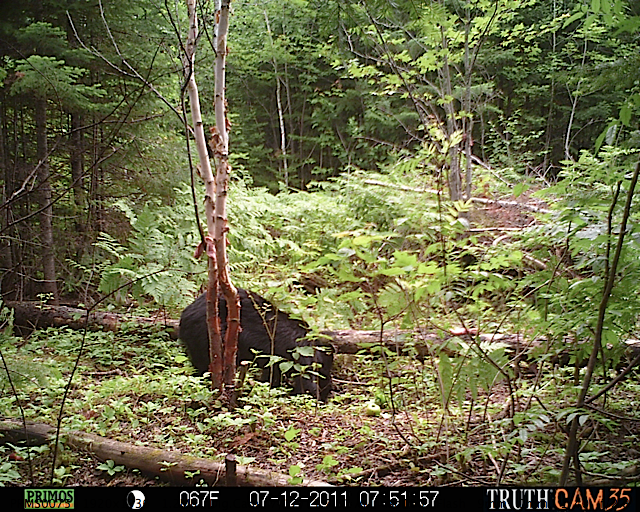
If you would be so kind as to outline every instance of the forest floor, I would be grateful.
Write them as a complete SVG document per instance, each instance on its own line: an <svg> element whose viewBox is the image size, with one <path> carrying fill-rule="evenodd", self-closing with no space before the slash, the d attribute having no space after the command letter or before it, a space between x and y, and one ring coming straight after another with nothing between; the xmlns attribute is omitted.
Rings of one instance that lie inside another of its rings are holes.
<svg viewBox="0 0 640 512"><path fill-rule="evenodd" d="M248 463L249 471L256 468L286 475L292 466L298 467L305 479L341 486L495 486L498 474L503 474L503 481L523 485L550 485L562 461L562 450L553 447L554 440L561 445L566 438L559 423L552 421L521 443L511 443L508 450L498 434L514 437L512 429L495 427L508 424L507 409L510 394L505 384L494 386L489 394L480 393L475 403L471 397L464 403L468 410L452 407L451 413L443 414L437 404L429 404L427 395L420 396L416 403L403 405L395 412L386 407L379 416L367 416L360 383L342 381L341 377L353 378L337 369L338 390L326 406L306 397L290 397L276 391L267 410L258 408L258 402L244 406L239 416L256 420L242 425L230 421L227 427L218 426L214 434L204 431L197 442L207 448L197 450L197 456L221 461L225 453L234 453L241 463ZM162 415L157 416L158 421L140 423L119 421L101 434L109 438L194 455L194 444L175 432L193 433L197 431L182 403L183 419L169 425L163 424ZM64 486L150 486L171 484L129 468L120 467L110 476L91 453L76 453L64 448L61 459L68 472L64 478ZM638 422L635 395L626 391L628 410L607 413L628 418L620 421L620 428L608 429L598 425L591 433L594 444L607 447L606 452L586 446L584 456L589 460L589 451L613 467L620 462L639 458L640 452L634 448ZM34 457L35 474L41 478L50 471L50 453ZM270 392L263 384L257 384L261 405ZM141 397L128 393L128 397L142 404L152 396ZM23 486L30 481L24 463L21 468ZM222 411L209 410L206 415L232 417ZM535 379L532 375L527 382L519 382L522 392ZM607 478L607 474L587 473L591 479ZM516 409L523 412L526 400L518 400ZM187 406L192 411L206 404L191 403ZM291 440L287 440L286 432L295 432ZM93 410L88 410L84 416L94 416ZM162 407L171 408L170 402L165 402ZM299 481L291 480L291 485L299 485Z"/></svg>
<svg viewBox="0 0 640 512"><path fill-rule="evenodd" d="M405 354L337 354L333 373L335 389L327 404L255 383L245 392L238 409L228 412L212 399L206 381L190 376L190 367L178 342L169 340L167 334L126 330L116 333L91 333L67 400L64 429L81 430L116 440L222 461L226 453L234 453L241 464L290 476L290 485L300 485L299 477L339 485L375 486L510 485L548 485L556 482L567 438L557 412L571 404L565 389L569 369L545 366L544 386L533 372L523 372L510 385L498 379L487 388L467 389L443 406L435 360L419 361ZM638 392L632 379L630 388L622 386L612 392L610 406L588 432L581 457L585 462L585 475L597 482L612 475L601 468L610 467L612 472L629 471L629 461L640 461L637 443ZM81 334L65 329L37 330L14 354L18 363L26 351L35 354L49 371L36 370L56 384L44 395L38 385L20 391L28 419L54 425L59 410L61 394L74 362ZM132 486L169 485L150 475L143 475L137 470L112 464L110 470L90 453L78 453L63 447L54 484L70 486ZM534 220L519 208L490 205L472 213L483 227L524 227ZM42 485L50 479L51 454L49 450L32 451L35 484ZM8 455L21 478L3 482L10 485L32 485L23 449ZM0 416L15 416L13 401L0 401ZM372 401L382 408L378 416L367 409Z"/></svg>
<svg viewBox="0 0 640 512"><path fill-rule="evenodd" d="M485 442L482 425L488 418L481 418L482 407L466 418L442 415L422 397L415 403L395 411L385 407L379 416L370 416L365 412L369 402L362 399L362 387L370 387L365 383L346 381L354 375L341 375L338 367L336 378L338 388L328 404L319 404L307 397L290 397L278 391L270 393L263 384L256 384L259 394L275 394L275 399L267 411L252 411L258 416L269 416L269 422L259 419L240 426L236 424L218 428L214 436L204 432L201 442L207 445L206 456L219 461L224 453L234 453L241 462L249 460L249 468L257 468L287 475L291 466L299 467L304 478L336 485L385 486L490 485L495 478L496 467L488 467L479 459L461 459L455 455L460 449L460 421L465 420L469 446ZM65 486L133 486L166 485L151 476L144 476L138 471L120 467L112 476L99 468L101 462L90 453L78 454L65 449L62 457L70 471L64 478ZM167 448L158 442L167 426L158 418L157 422L134 423L121 421L101 434L107 437L152 447ZM496 386L485 399L484 410L499 411L508 400L507 386ZM193 447L178 435L172 435L169 450L193 455ZM35 474L41 476L50 470L50 453L34 457ZM100 419L102 414L90 408L82 413L85 417ZM193 422L187 418L180 424L186 432L194 431ZM458 458L460 475L451 474L451 462ZM128 397L142 404L153 396L142 397L127 393ZM27 464L22 466L23 482L28 483ZM288 442L285 433L294 431L296 435ZM206 404L190 403L187 407L196 409ZM212 417L225 412L219 410L208 412ZM174 424L168 428L173 431L180 429ZM353 363L358 363L358 357L350 357ZM458 441L449 442L453 433ZM172 407L168 401L162 407Z"/></svg>

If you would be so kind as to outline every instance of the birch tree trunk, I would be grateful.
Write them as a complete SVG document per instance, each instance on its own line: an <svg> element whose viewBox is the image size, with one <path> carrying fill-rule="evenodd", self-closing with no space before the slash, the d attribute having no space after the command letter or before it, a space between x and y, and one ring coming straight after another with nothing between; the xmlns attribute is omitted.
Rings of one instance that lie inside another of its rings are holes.
<svg viewBox="0 0 640 512"><path fill-rule="evenodd" d="M577 109L577 105L580 98L580 91L582 83L582 79L579 79L575 89L573 93L569 90L569 86L567 84L567 89L571 102L571 111L570 116L566 130L565 142L564 146L565 156L565 160L573 160L570 150L572 139L571 135L572 131L572 127ZM583 52L581 65L581 69L584 69L586 64L587 51L588 47L587 43L587 39L585 36L583 47Z"/></svg>
<svg viewBox="0 0 640 512"><path fill-rule="evenodd" d="M228 258L226 248L228 226L226 208L230 168L228 160L228 121L226 115L225 84L225 73L230 0L222 0L216 14L215 49L216 53L215 74L215 126L211 131L211 144L216 164L216 174L214 178L209 158L203 125L197 84L195 78L195 51L198 39L198 23L196 7L196 0L187 0L189 20L189 30L183 66L191 108L192 119L202 178L205 184L205 211L207 222L206 251L208 258L207 315L210 355L210 367L213 389L223 390L228 401L234 406L235 374L235 364L240 318L240 306L236 288L230 282ZM218 287L225 296L227 305L226 334L222 341L218 306Z"/></svg>
<svg viewBox="0 0 640 512"><path fill-rule="evenodd" d="M231 282L229 274L229 263L226 249L228 226L226 207L226 201L228 193L229 176L231 169L229 162L229 137L228 132L229 124L226 111L225 80L228 27L229 29L230 0L221 0L217 26L215 76L215 108L216 126L213 132L213 146L216 165L216 188L214 240L217 263L218 280L227 303L227 328L224 343L223 381L228 398L234 406L237 341L240 326L240 304L237 290Z"/></svg>
<svg viewBox="0 0 640 512"><path fill-rule="evenodd" d="M465 85L464 100L462 108L464 117L462 121L463 125L465 161L466 172L465 175L465 187L464 185L465 199L468 201L471 197L472 177L473 179L472 168L473 122L473 118L471 113L472 107L471 93L472 73L472 65L470 51L470 24L469 13L467 9L467 18L465 24L464 64L464 71ZM467 213L465 212L460 214L467 218Z"/></svg>
<svg viewBox="0 0 640 512"><path fill-rule="evenodd" d="M272 62L276 83L276 97L279 121L280 133L280 139L281 153L283 161L283 174L286 189L289 185L289 178L286 145L286 134L281 95L281 82L278 70L277 62L275 56L272 58ZM272 53L274 53L274 47L273 38L270 26L267 10L265 8L264 12L265 22L270 43Z"/></svg>
<svg viewBox="0 0 640 512"><path fill-rule="evenodd" d="M210 360L210 369L213 389L222 389L222 343L219 318L217 295L217 263L213 235L215 227L214 218L214 199L216 191L215 181L208 155L200 106L198 87L195 78L195 53L198 36L198 23L196 9L196 0L186 0L189 19L189 30L183 58L183 67L186 83L186 88L189 98L194 135L200 164L200 174L205 186L205 214L207 225L207 234L205 238L209 277L207 289L207 322L209 338Z"/></svg>

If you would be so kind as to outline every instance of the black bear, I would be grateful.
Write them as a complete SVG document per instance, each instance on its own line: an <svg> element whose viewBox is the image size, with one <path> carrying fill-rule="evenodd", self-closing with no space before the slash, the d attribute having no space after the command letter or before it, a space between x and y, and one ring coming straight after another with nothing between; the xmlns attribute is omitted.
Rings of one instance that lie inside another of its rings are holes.
<svg viewBox="0 0 640 512"><path fill-rule="evenodd" d="M279 364L267 365L269 359L260 355L275 355L308 367L307 371L299 372L292 369L285 373L285 377L292 385L295 393L308 393L325 402L331 390L331 370L333 359L331 347L315 348L312 356L291 353L297 347L308 347L317 344L306 337L308 329L305 323L291 318L286 314L278 310L260 295L238 288L241 305L240 323L241 329L238 338L237 362L254 360L263 369L262 380L276 386L281 384L281 374ZM210 362L206 318L206 293L201 295L183 311L180 320L179 333L192 363L200 376L208 370ZM226 321L227 311L225 297L219 296L219 310L223 339L226 331ZM253 351L257 351L258 358Z"/></svg>

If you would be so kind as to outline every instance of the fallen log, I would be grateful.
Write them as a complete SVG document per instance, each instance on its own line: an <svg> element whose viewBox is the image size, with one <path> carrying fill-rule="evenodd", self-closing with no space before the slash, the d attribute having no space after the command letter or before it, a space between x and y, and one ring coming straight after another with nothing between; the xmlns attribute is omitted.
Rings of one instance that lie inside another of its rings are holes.
<svg viewBox="0 0 640 512"><path fill-rule="evenodd" d="M437 351L443 350L451 356L455 355L455 350L448 348L448 342L453 339L460 339L470 344L473 340L485 342L505 343L518 353L528 349L540 342L536 341L529 341L525 343L524 336L517 334L479 334L462 330L458 331L440 331L440 333L429 332L424 329L404 330L365 331L364 330L344 330L322 331L322 335L327 336L338 353L349 354L354 354L363 349L382 345L388 349L400 353L406 350L412 350L419 359L423 359Z"/></svg>
<svg viewBox="0 0 640 512"><path fill-rule="evenodd" d="M20 335L27 334L36 329L66 326L72 329L79 330L85 328L92 330L98 330L115 331L119 330L122 324L131 322L143 326L158 326L166 328L172 338L177 339L179 321L160 315L154 318L135 316L110 312L94 311L87 314L87 310L73 307L45 305L39 302L6 302L6 306L14 310L13 323Z"/></svg>
<svg viewBox="0 0 640 512"><path fill-rule="evenodd" d="M132 468L136 468L145 473L159 478L173 485L194 485L202 479L209 485L218 486L226 486L226 476L225 463L218 463L206 459L194 457L177 452L135 445L113 440L89 433L77 431L65 431L67 445L81 451L89 452L101 461L112 460L117 464ZM41 444L55 439L55 429L47 424L27 422L26 426L15 420L2 420L0 424L0 443L17 443L29 439ZM276 487L289 485L289 476L244 465L236 465L234 478L236 485L243 487ZM326 482L304 479L301 486L330 486ZM188 478L184 472L200 472L193 478Z"/></svg>
<svg viewBox="0 0 640 512"><path fill-rule="evenodd" d="M552 210L547 209L537 205L514 201L500 200L496 200L478 197L472 197L468 200L474 203L494 205L502 207L512 207L547 214L552 213ZM366 179L363 183L370 185L406 191L421 193L436 195L441 195L442 191L434 189L410 187L408 186L390 183L372 179Z"/></svg>
<svg viewBox="0 0 640 512"><path fill-rule="evenodd" d="M391 350L399 352L410 348L415 351L417 357L422 359L435 351L444 349L450 356L454 352L447 349L446 342L455 337L469 342L473 340L506 343L518 355L540 345L545 339L529 340L518 334L479 334L462 330L452 331L429 332L424 329L406 330L367 331L346 329L342 330L322 331L322 335L327 337L337 353L354 354L366 347L382 345ZM116 331L125 323L132 323L145 327L155 326L166 330L172 339L178 339L180 321L159 315L153 318L97 311L90 313L87 320L86 310L72 307L44 305L38 302L7 302L7 306L14 309L14 324L19 334L25 334L37 328L56 327L66 326L73 329L82 329ZM626 344L634 356L640 353L640 340L627 340Z"/></svg>
<svg viewBox="0 0 640 512"><path fill-rule="evenodd" d="M65 326L74 329L80 329L116 331L125 323L133 323L144 327L155 326L167 330L172 339L178 339L179 321L165 317L150 318L98 311L92 312L87 316L86 310L65 306L42 305L38 302L11 302L6 305L14 309L14 325L21 335L40 328ZM346 329L342 330L322 331L322 335L327 337L337 353L354 354L363 349L375 345L383 345L390 350L401 351L408 348L410 342L418 357L423 358L430 354L435 348L441 348L446 341L456 336L468 339L477 336L480 341L499 341L510 345L519 352L523 349L524 341L521 335L476 334L464 332L429 332L423 329L411 331L404 330L367 331Z"/></svg>

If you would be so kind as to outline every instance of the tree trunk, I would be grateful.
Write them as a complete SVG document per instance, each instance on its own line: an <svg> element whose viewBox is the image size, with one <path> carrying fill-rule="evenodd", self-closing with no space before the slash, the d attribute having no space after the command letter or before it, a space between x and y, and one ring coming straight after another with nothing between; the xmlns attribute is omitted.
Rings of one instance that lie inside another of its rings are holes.
<svg viewBox="0 0 640 512"><path fill-rule="evenodd" d="M95 115L93 119L92 144L92 157L91 172L90 189L88 197L89 217L89 222L86 224L88 229L98 232L103 231L103 217L102 176L103 170L100 161L101 150L100 148L102 141L101 132Z"/></svg>
<svg viewBox="0 0 640 512"><path fill-rule="evenodd" d="M449 65L449 61L446 53L448 50L448 42L443 30L442 35L442 46L445 53L441 74L443 98L445 101L443 106L446 114L446 136L449 143L448 154L449 152L449 162L448 183L451 201L459 201L462 197L462 181L460 165L459 144L452 144L451 141L454 137L458 129L455 109L453 97L452 82Z"/></svg>
<svg viewBox="0 0 640 512"><path fill-rule="evenodd" d="M470 51L470 27L471 21L469 18L469 10L466 11L467 16L465 24L464 66L465 80L465 85L464 102L462 106L463 114L463 136L465 156L465 165L466 169L465 178L465 198L467 201L471 198L472 176L472 150L473 140L472 136L473 130L473 120L471 112L472 108L471 102L472 65ZM467 217L467 212L460 212L461 216Z"/></svg>
<svg viewBox="0 0 640 512"><path fill-rule="evenodd" d="M83 119L80 114L71 114L70 157L70 162L72 181L72 186L74 193L74 201L76 208L76 219L75 223L76 231L81 232L85 231L84 221L82 216L85 208L85 203L84 182L83 178L84 172L84 150Z"/></svg>
<svg viewBox="0 0 640 512"><path fill-rule="evenodd" d="M38 165L40 166L39 173L41 213L40 213L42 257L44 280L44 292L50 295L53 304L58 304L59 300L56 279L54 252L53 227L52 220L53 216L52 193L48 155L47 132L47 116L46 112L47 100L42 98L37 98L35 109Z"/></svg>
<svg viewBox="0 0 640 512"><path fill-rule="evenodd" d="M11 221L11 215L12 209L8 202L15 188L14 171L10 170L9 159L7 154L6 125L6 107L4 101L5 95L1 93L0 102L0 176L5 185L0 189L0 205L4 205L2 216L0 222L0 230L4 231ZM15 277L12 245L10 236L0 236L0 267L5 269L0 276L0 295L4 297L9 297L14 300L18 298L13 296Z"/></svg>
<svg viewBox="0 0 640 512"><path fill-rule="evenodd" d="M552 130L555 108L555 94L556 90L555 77L555 73L551 73L550 90L549 99L548 97L549 106L547 116L544 150L543 151L544 156L541 170L544 177L546 177L548 169L550 168L553 163L551 153ZM551 53L552 59L556 57L557 40L556 31L551 31L552 44L551 47ZM553 0L553 19L556 19L557 13L557 1Z"/></svg>
<svg viewBox="0 0 640 512"><path fill-rule="evenodd" d="M84 146L83 119L81 115L73 112L70 116L71 131L69 145L70 163L75 210L74 213L75 219L74 224L76 236L75 241L75 261L81 263L87 242L87 237L85 221L86 201L84 189Z"/></svg>
<svg viewBox="0 0 640 512"><path fill-rule="evenodd" d="M573 123L577 109L577 105L580 98L580 90L582 82L581 78L577 84L573 96L569 90L569 96L571 103L571 108L570 115L566 130L564 149L565 155L565 160L573 160L570 149L572 140L571 133L572 133ZM584 69L586 60L588 46L587 43L587 39L585 36L583 47L583 51L581 69Z"/></svg>
<svg viewBox="0 0 640 512"><path fill-rule="evenodd" d="M222 0L218 20L218 27L215 70L215 109L216 127L218 138L214 152L216 163L216 188L214 241L217 264L218 281L227 303L227 329L225 338L223 359L224 363L223 373L226 395L234 407L237 344L240 327L240 302L237 291L231 281L229 273L229 262L226 248L228 227L226 203L231 168L229 164L229 140L226 97L226 56L228 52L227 41L231 0Z"/></svg>
<svg viewBox="0 0 640 512"><path fill-rule="evenodd" d="M289 179L287 155L286 144L286 130L284 120L284 115L282 106L281 83L276 59L273 56L272 61L276 83L276 98L280 131L280 147L283 164L283 176L285 184L285 188L289 188ZM264 13L265 22L272 52L273 54L274 48L273 39L267 11L265 8Z"/></svg>
<svg viewBox="0 0 640 512"><path fill-rule="evenodd" d="M216 248L214 244L216 183L212 170L204 131L197 83L195 77L195 54L198 38L198 21L196 9L196 0L186 0L189 20L189 30L183 58L183 71L186 82L186 88L189 98L194 136L200 164L200 174L205 186L205 215L207 226L207 235L205 239L205 249L208 260L208 276L206 313L209 341L210 370L213 389L222 389L223 381L222 359L223 355L223 343L221 336L217 296L218 292L218 280ZM219 27L216 29L216 43L220 40ZM212 133L215 138L217 134L217 126Z"/></svg>
<svg viewBox="0 0 640 512"><path fill-rule="evenodd" d="M208 257L207 320L210 345L210 368L213 389L220 389L224 386L226 395L233 406L237 344L240 321L240 309L237 291L230 281L228 259L226 251L226 233L228 229L226 205L230 167L228 161L228 121L226 116L225 79L229 9L230 0L222 0L216 16L215 111L216 124L212 132L211 145L216 163L216 175L214 180L204 134L198 90L195 78L195 51L198 38L198 23L195 0L187 0L189 20L189 31L183 65L191 108L193 126L205 189L205 208L208 234L205 238L206 252ZM227 328L224 343L221 337L218 304L218 286L223 291L227 305Z"/></svg>

